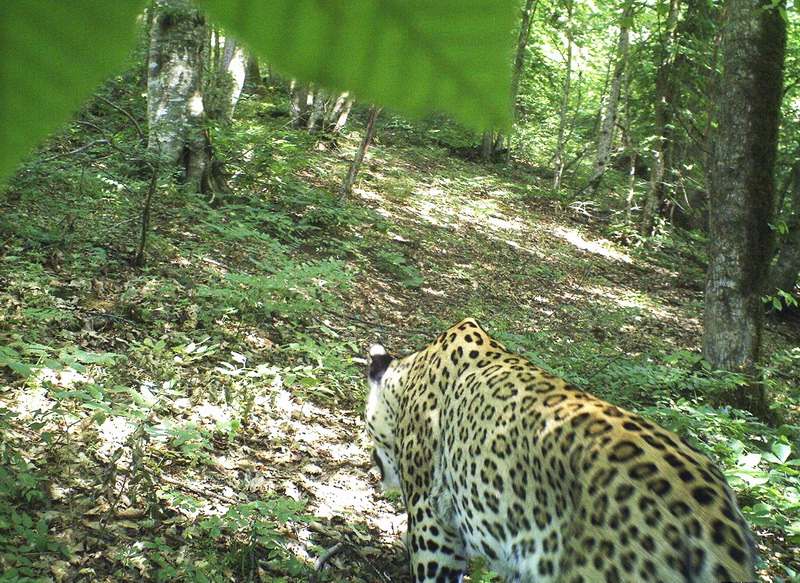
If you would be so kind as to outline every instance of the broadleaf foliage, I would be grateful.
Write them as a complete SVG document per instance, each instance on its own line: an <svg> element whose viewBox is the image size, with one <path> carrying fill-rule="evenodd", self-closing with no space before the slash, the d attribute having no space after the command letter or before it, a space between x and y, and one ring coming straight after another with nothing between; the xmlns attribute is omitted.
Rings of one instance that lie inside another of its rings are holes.
<svg viewBox="0 0 800 583"><path fill-rule="evenodd" d="M4 3L0 12L0 49L4 57L0 60L0 135L4 136L0 144L0 178L4 177L28 152L86 99L93 88L117 69L128 53L136 31L136 18L145 5L142 1L105 2L98 0L21 0Z"/></svg>
<svg viewBox="0 0 800 583"><path fill-rule="evenodd" d="M513 12L509 0L481 0L424 2L420 0L353 0L346 2L323 2L316 0L205 0L201 2L213 19L285 74L332 89L352 91L359 99L378 103L415 116L445 110L472 126L503 127L509 125L510 45ZM134 39L136 17L143 10L143 2L26 0L6 4L0 12L0 43L4 56L0 65L0 131L5 138L0 146L0 177L4 177L28 151L71 113L96 85L121 65Z"/></svg>

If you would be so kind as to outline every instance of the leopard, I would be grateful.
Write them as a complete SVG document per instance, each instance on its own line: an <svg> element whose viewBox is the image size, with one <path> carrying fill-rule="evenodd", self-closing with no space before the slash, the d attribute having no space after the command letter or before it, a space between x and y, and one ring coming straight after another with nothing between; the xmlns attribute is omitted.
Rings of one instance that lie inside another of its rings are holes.
<svg viewBox="0 0 800 583"><path fill-rule="evenodd" d="M366 426L383 489L400 490L408 515L406 540L412 580L416 583L454 583L462 581L473 559L480 557L484 565L510 583L677 582L708 583L755 581L756 549L751 531L722 472L709 457L680 436L643 417L594 396L512 352L486 332L475 319L467 318L442 333L420 351L396 359L380 343L370 347L368 363L368 391L365 409Z"/></svg>

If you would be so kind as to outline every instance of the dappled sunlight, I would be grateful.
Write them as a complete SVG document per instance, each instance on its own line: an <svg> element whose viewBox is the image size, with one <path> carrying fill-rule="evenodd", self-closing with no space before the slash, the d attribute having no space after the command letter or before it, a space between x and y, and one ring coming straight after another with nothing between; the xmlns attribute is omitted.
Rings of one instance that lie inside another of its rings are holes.
<svg viewBox="0 0 800 583"><path fill-rule="evenodd" d="M51 389L65 391L74 389L83 384L92 382L91 378L87 373L77 371L69 367L58 369L43 368L35 370L28 380L28 385L25 391L19 392L11 402L0 401L0 405L19 414L24 419L33 419L56 405L56 401L52 398Z"/></svg>
<svg viewBox="0 0 800 583"><path fill-rule="evenodd" d="M510 239L505 239L504 242L509 246L538 258L544 259L546 255L540 251L529 246Z"/></svg>
<svg viewBox="0 0 800 583"><path fill-rule="evenodd" d="M565 240L579 249L602 256L606 258L622 261L629 264L633 264L633 259L626 254L615 249L613 244L605 239L589 240L578 229L566 229L562 227L556 227L551 231L557 236Z"/></svg>
<svg viewBox="0 0 800 583"><path fill-rule="evenodd" d="M648 311L655 315L662 317L670 317L674 315L659 305L657 301L640 292L634 292L630 290L620 289L610 286L593 286L589 285L582 287L584 291L597 297L610 301L623 308L633 308Z"/></svg>
<svg viewBox="0 0 800 583"><path fill-rule="evenodd" d="M419 184L409 193L413 196L407 198L403 209L415 217L437 227L456 228L462 225L470 225L478 230L493 233L505 232L522 233L528 227L525 221L503 209L498 202L510 194L506 191L494 189L483 193L478 197L459 193L464 190L464 185L453 185L452 189L448 188L447 179L439 179L433 184ZM380 206L373 209L388 219L394 215L386 207L391 206L385 197L379 193L365 189L354 189L355 193L365 200L378 202ZM491 184L491 178L480 178L475 181Z"/></svg>

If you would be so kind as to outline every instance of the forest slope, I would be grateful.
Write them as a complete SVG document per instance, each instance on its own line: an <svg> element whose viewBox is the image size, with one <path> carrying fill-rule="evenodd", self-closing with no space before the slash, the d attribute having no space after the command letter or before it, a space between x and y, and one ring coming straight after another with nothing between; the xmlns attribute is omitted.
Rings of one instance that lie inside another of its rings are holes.
<svg viewBox="0 0 800 583"><path fill-rule="evenodd" d="M398 541L403 528L399 505L378 493L362 425L364 353L378 338L398 354L413 350L451 323L470 315L527 357L610 401L655 416L721 460L757 527L766 580L800 570L800 557L786 527L798 519L783 481L791 478L788 465L753 458L755 444L779 458L796 427L776 432L738 412L712 409L702 395L738 380L706 372L699 357L703 270L702 242L677 234L634 247L622 218L570 200L547 196L536 167L482 164L456 157L461 134L439 119L414 125L386 116L352 196L342 201L334 194L359 137L357 130L335 145L285 128L283 119L259 114L261 105L246 105L235 146L248 154L229 164L233 195L212 201L180 190L162 176L154 203L146 266L132 267L147 176L120 153L75 152L79 136L57 136L5 188L0 225L0 417L5 468L0 475L0 528L5 546L0 567L19 581L48 577L55 581L405 580L405 565ZM795 329L772 321L768 336L771 377L796 384L796 356L782 348ZM326 568L315 574L313 564L322 557Z"/></svg>

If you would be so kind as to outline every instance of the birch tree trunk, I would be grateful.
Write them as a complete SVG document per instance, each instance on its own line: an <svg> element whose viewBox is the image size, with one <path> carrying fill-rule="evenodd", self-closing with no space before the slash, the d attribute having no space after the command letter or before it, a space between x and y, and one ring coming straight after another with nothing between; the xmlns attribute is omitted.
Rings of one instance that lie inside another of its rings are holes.
<svg viewBox="0 0 800 583"><path fill-rule="evenodd" d="M292 80L290 88L290 110L291 124L294 129L304 127L310 134L318 131L329 132L334 136L338 135L344 127L352 107L354 100L347 92L340 94L334 98L325 92L310 86L303 86Z"/></svg>
<svg viewBox="0 0 800 583"><path fill-rule="evenodd" d="M640 233L645 236L652 236L655 226L656 216L669 188L669 174L671 170L672 134L672 110L675 93L675 83L673 66L675 59L680 0L667 0L670 4L661 44L661 54L655 78L656 92L654 110L655 115L653 152L650 189L646 195L639 226Z"/></svg>
<svg viewBox="0 0 800 583"><path fill-rule="evenodd" d="M378 116L382 109L373 105L369 110L367 123L365 129L365 133L348 170L348 172L340 190L340 196L343 198L350 194L358 173L362 164L367 150L372 141Z"/></svg>
<svg viewBox="0 0 800 583"><path fill-rule="evenodd" d="M205 127L205 114L203 100L203 65L206 42L206 23L203 15L188 0L155 0L148 57L148 83L149 153L163 165L179 165L182 169L182 178L189 186L197 191L202 191L203 178L211 160L210 147Z"/></svg>
<svg viewBox="0 0 800 583"><path fill-rule="evenodd" d="M223 121L228 122L232 120L234 111L242 92L247 74L248 60L244 49L233 38L226 36L224 45L217 72L217 76L220 80L219 84L220 90L220 116Z"/></svg>
<svg viewBox="0 0 800 583"><path fill-rule="evenodd" d="M552 189L555 192L560 191L564 168L564 159L565 137L570 98L573 49L573 35L574 29L573 16L574 0L567 0L567 43L566 70L563 91L562 104L560 110L557 143L554 158L554 175Z"/></svg>
<svg viewBox="0 0 800 583"><path fill-rule="evenodd" d="M782 91L783 64L786 46L786 24L778 10L763 0L727 0L722 36L722 74L716 112L717 129L710 186L709 263L705 294L704 355L713 368L753 373L761 354L761 339L764 307L761 298L764 293L773 241L771 226L775 195L774 173ZM754 382L752 387L744 387L720 397L728 404L748 409L758 415L768 415L762 384Z"/></svg>
<svg viewBox="0 0 800 583"><path fill-rule="evenodd" d="M598 143L598 147L592 174L587 188L590 195L594 194L606 169L613 147L615 130L618 117L618 108L623 78L627 65L629 41L629 30L628 23L633 13L633 3L629 3L624 9L619 31L614 68L612 72L608 93L604 101Z"/></svg>
<svg viewBox="0 0 800 583"><path fill-rule="evenodd" d="M307 100L308 100L309 90L301 86L296 80L292 79L289 90L290 96L290 110L291 128L298 129L303 122L308 105Z"/></svg>
<svg viewBox="0 0 800 583"><path fill-rule="evenodd" d="M481 159L485 161L490 161L494 153L494 134L493 130L485 130L482 135L481 152Z"/></svg>
<svg viewBox="0 0 800 583"><path fill-rule="evenodd" d="M333 106L326 114L324 119L324 123L334 137L340 134L346 123L355 100L350 95L348 91L339 95Z"/></svg>

